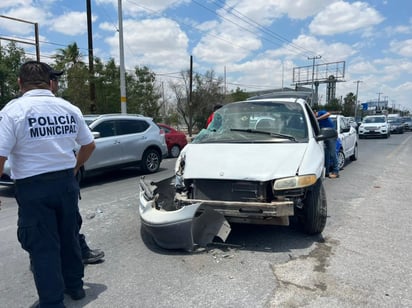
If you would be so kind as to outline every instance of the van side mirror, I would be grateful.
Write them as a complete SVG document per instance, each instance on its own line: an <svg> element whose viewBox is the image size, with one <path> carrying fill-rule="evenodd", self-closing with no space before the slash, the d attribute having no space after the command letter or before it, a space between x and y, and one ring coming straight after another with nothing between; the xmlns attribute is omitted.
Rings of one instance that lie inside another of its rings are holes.
<svg viewBox="0 0 412 308"><path fill-rule="evenodd" d="M326 128L321 128L320 130L320 134L315 137L316 140L318 141L322 141L328 139L337 138L338 134L336 130L333 128L329 128L330 127Z"/></svg>

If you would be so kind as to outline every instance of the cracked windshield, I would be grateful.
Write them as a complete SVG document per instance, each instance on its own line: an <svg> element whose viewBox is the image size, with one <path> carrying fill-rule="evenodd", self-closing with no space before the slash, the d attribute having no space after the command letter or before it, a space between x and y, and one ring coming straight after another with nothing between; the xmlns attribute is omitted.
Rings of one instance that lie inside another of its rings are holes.
<svg viewBox="0 0 412 308"><path fill-rule="evenodd" d="M307 140L308 130L303 110L298 104L285 102L261 101L246 101L228 105L216 111L213 120L207 128L202 130L193 142L198 143L227 142L243 143L254 142L303 142Z"/></svg>

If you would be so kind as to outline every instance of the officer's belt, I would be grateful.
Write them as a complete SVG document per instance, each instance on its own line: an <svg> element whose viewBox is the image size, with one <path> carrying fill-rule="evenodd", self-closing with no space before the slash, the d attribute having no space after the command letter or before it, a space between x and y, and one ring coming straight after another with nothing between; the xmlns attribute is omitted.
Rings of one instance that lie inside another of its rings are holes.
<svg viewBox="0 0 412 308"><path fill-rule="evenodd" d="M37 175L21 179L17 179L13 181L17 184L32 182L40 180L51 180L60 178L65 177L74 176L74 170L72 167L71 169L67 169L63 170L50 172Z"/></svg>

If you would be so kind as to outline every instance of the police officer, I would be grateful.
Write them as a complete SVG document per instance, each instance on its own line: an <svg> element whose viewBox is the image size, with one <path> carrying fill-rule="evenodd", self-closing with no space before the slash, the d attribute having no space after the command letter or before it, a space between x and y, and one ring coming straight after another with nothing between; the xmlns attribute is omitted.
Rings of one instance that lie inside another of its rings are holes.
<svg viewBox="0 0 412 308"><path fill-rule="evenodd" d="M84 264L92 264L97 263L102 261L105 255L103 250L97 249L91 249L88 245L85 238L85 234L79 233L79 242L81 250L82 258ZM51 87L51 91L56 95L58 91L59 86L58 84L59 78L63 73L63 71L56 71L46 64L50 71ZM79 231L81 228L82 222L82 218L80 212L78 212L78 217Z"/></svg>
<svg viewBox="0 0 412 308"><path fill-rule="evenodd" d="M79 227L77 222L79 186L74 175L90 156L95 147L92 134L87 126L79 109L65 100L55 97L51 90L51 72L49 66L41 62L30 61L23 64L20 69L18 81L22 96L9 102L0 112L0 175L3 170L5 159L9 159L12 177L15 181L15 193L18 206L18 239L23 249L27 251L32 261L34 278L39 298L39 307L64 307L63 301L65 292L75 300L85 297L83 282L84 269L79 244ZM72 154L76 143L81 146L76 157Z"/></svg>

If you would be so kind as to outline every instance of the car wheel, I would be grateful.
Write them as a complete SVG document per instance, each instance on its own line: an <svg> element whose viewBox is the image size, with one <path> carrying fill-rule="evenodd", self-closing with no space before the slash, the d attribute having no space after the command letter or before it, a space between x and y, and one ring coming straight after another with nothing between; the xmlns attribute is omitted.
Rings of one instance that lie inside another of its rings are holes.
<svg viewBox="0 0 412 308"><path fill-rule="evenodd" d="M345 164L345 161L346 159L342 149L341 148L337 154L338 166L339 170L342 170Z"/></svg>
<svg viewBox="0 0 412 308"><path fill-rule="evenodd" d="M144 152L142 159L141 166L144 172L151 173L157 172L160 166L161 158L159 152L153 149L149 149Z"/></svg>
<svg viewBox="0 0 412 308"><path fill-rule="evenodd" d="M327 203L325 191L321 180L319 179L316 184L311 187L308 191L306 197L304 201L303 212L301 218L302 225L304 230L306 234L313 235L318 234L322 232L326 224L327 214Z"/></svg>
<svg viewBox="0 0 412 308"><path fill-rule="evenodd" d="M174 158L178 157L180 153L180 147L178 145L174 145L170 150L170 156Z"/></svg>
<svg viewBox="0 0 412 308"><path fill-rule="evenodd" d="M356 143L355 146L353 154L349 157L351 161L356 161L358 158L358 146Z"/></svg>

